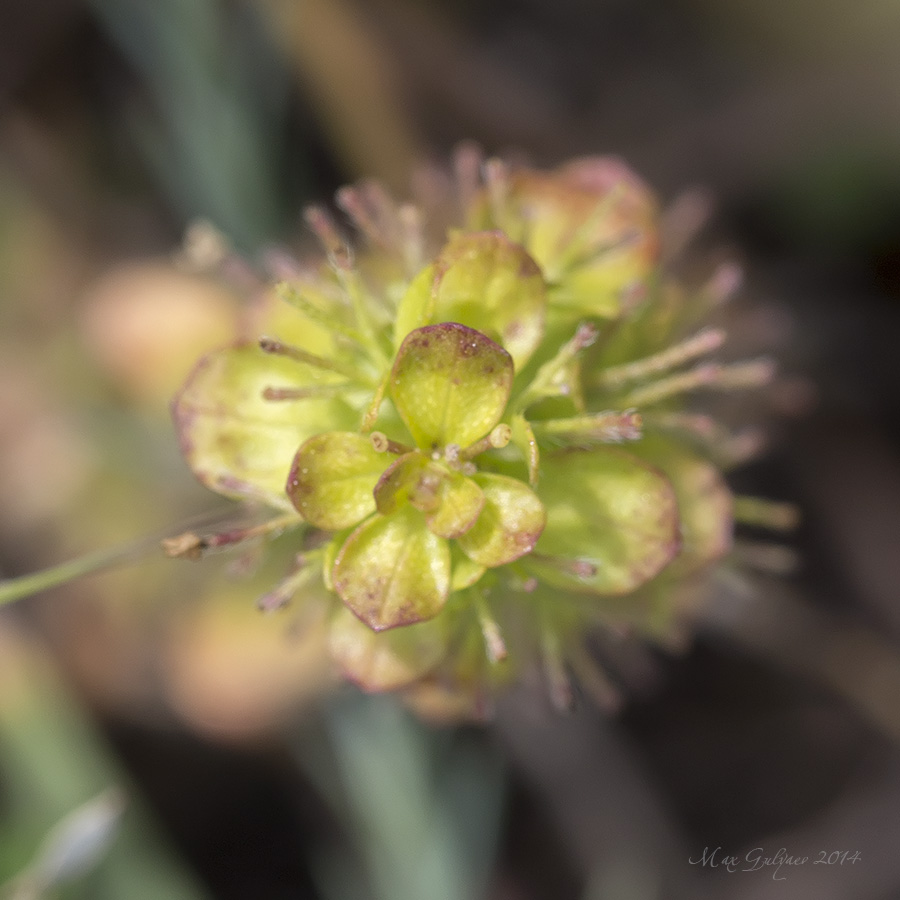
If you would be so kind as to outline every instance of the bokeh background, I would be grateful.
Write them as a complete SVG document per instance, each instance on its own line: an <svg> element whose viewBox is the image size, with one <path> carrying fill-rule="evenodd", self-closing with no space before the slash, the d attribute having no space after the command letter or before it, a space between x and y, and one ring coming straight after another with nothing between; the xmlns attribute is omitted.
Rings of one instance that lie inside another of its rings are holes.
<svg viewBox="0 0 900 900"><path fill-rule="evenodd" d="M890 0L731 0L445 0L4 0L0 5L0 574L12 577L81 553L150 536L143 563L66 586L0 613L0 883L17 898L329 898L333 900L613 898L891 898L900 895L900 414L900 6ZM240 315L240 292L187 273L174 262L187 225L199 217L212 221L248 259L273 242L302 246L301 207L362 176L376 176L403 197L416 163L444 160L462 138L545 165L595 151L622 155L671 204L685 188L705 188L715 210L702 247L740 260L759 315L746 326L767 338L798 388L773 403L768 454L734 476L739 490L799 503L805 518L792 543L803 563L789 578L760 580L751 594L724 591L682 655L632 651L613 661L629 701L612 720L585 702L564 718L533 692L511 697L490 727L427 728L390 702L338 688L303 617L260 617L253 602L269 573L239 573L253 561L172 562L160 559L153 540L223 508L191 480L168 420L167 401L199 354L228 340ZM690 864L712 848L741 859L756 847L810 860L796 868L733 873ZM859 852L856 863L813 865L822 851ZM58 884L13 879L56 867Z"/></svg>

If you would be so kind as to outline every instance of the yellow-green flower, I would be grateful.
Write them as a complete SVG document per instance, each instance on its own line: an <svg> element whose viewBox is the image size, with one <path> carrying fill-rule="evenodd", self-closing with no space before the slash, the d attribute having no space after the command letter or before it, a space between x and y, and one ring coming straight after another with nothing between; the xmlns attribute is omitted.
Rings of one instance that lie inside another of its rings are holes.
<svg viewBox="0 0 900 900"><path fill-rule="evenodd" d="M417 328L403 340L389 378L391 398L416 447L401 444L378 432L371 438L352 432L327 432L310 438L298 450L287 481L287 494L307 522L326 531L355 530L339 540L329 578L342 603L375 631L432 619L444 608L452 588L473 583L486 569L504 565L529 553L543 529L546 517L540 500L527 484L507 476L477 470L475 459L485 451L507 445L509 426L495 428L504 412L513 382L513 361L505 350L476 330L453 322ZM452 566L451 539L465 556Z"/></svg>
<svg viewBox="0 0 900 900"><path fill-rule="evenodd" d="M266 314L260 338L217 351L200 362L173 404L185 457L200 479L214 490L278 509L278 516L243 533L189 538L171 547L183 556L250 537L295 530L300 562L266 599L265 606L319 597L331 605L328 648L346 676L368 690L401 690L423 710L486 713L492 692L536 664L544 672L553 697L564 703L570 671L603 694L603 679L583 646L597 627L630 628L664 642L731 549L734 517L751 506L758 521L765 504L735 504L721 470L737 459L733 435L686 401L697 390L727 390L761 384L772 374L768 361L724 365L710 358L726 339L724 331L706 324L715 296L679 287L658 270L657 204L645 186L618 161L593 157L548 172L511 169L497 160L484 164L485 184L471 184L472 165L461 165L456 225L432 243L425 211L393 205L381 191L347 188L338 199L372 244L354 256L323 211L308 215L328 258L278 286L282 309Z"/></svg>

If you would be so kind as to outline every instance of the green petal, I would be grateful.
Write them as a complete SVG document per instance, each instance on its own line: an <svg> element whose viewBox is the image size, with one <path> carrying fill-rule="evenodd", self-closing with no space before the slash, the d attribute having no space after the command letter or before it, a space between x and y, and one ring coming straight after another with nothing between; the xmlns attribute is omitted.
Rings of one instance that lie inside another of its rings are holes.
<svg viewBox="0 0 900 900"><path fill-rule="evenodd" d="M439 502L436 510L426 516L427 525L433 533L448 539L457 538L464 534L472 528L479 517L485 504L485 494L472 479L457 471L448 471L440 485Z"/></svg>
<svg viewBox="0 0 900 900"><path fill-rule="evenodd" d="M522 246L513 242L502 231L475 233L461 233L453 237L443 249L434 264L414 281L400 306L397 323L397 337L404 337L411 328L433 322L457 322L476 329L501 343L513 358L517 370L522 368L540 342L543 334L546 299L545 283L539 267Z"/></svg>
<svg viewBox="0 0 900 900"><path fill-rule="evenodd" d="M354 432L327 432L316 435L305 442L296 453L287 481L286 490L295 507L308 522L321 529L335 531L354 525L376 510L376 506L373 490L384 468L386 460L384 454L376 452L369 438Z"/></svg>
<svg viewBox="0 0 900 900"><path fill-rule="evenodd" d="M331 655L346 677L364 690L371 692L392 691L407 686L428 673L441 661L447 650L446 628L441 620L429 621L381 632L375 632L344 607L339 607L328 626L328 644Z"/></svg>
<svg viewBox="0 0 900 900"><path fill-rule="evenodd" d="M374 490L375 501L379 513L388 516L408 503L426 514L427 525L434 534L446 538L456 538L472 527L484 504L483 494L476 484L459 472L451 470L445 465L430 460L417 450L398 458L383 474Z"/></svg>
<svg viewBox="0 0 900 900"><path fill-rule="evenodd" d="M479 332L462 325L449 322L417 329L409 334L398 352L391 377L391 391L397 410L419 446L428 450L454 443L464 448L489 432L500 420L509 397L513 374L513 364L508 352Z"/></svg>
<svg viewBox="0 0 900 900"><path fill-rule="evenodd" d="M527 554L533 549L545 526L546 520L544 507L535 492L521 481L503 475L480 473L472 476L485 495L485 506L475 525L458 539L460 548L475 562L488 567L494 567L506 564Z"/></svg>
<svg viewBox="0 0 900 900"><path fill-rule="evenodd" d="M477 563L457 550L453 555L453 564L451 582L451 591L462 590L478 582L488 568Z"/></svg>
<svg viewBox="0 0 900 900"><path fill-rule="evenodd" d="M334 382L335 376L262 351L257 345L239 345L213 352L201 360L174 401L173 414L184 454L195 475L210 488L228 496L257 498L277 507L292 509L285 491L285 484L294 454L301 443L313 434L351 425L353 414L341 400L316 398L293 402L278 402L264 399L263 391L269 387L307 388Z"/></svg>
<svg viewBox="0 0 900 900"><path fill-rule="evenodd" d="M388 516L376 515L359 526L351 535L338 554L332 576L335 589L347 607L371 628L377 631L430 619L438 614L448 598L450 577L450 554L447 542L429 531L421 513L409 505Z"/></svg>
<svg viewBox="0 0 900 900"><path fill-rule="evenodd" d="M424 269L413 279L402 298L397 313L394 330L394 346L399 347L408 334L417 328L433 323L434 300L432 290L435 279L435 267L433 263Z"/></svg>
<svg viewBox="0 0 900 900"><path fill-rule="evenodd" d="M375 503L379 513L389 515L409 503L423 511L436 509L439 503L439 495L441 483L447 472L446 468L438 466L418 451L413 451L397 458L383 473L374 490Z"/></svg>
<svg viewBox="0 0 900 900"><path fill-rule="evenodd" d="M687 575L724 556L731 548L733 529L733 497L720 472L714 465L672 440L656 434L646 436L630 448L634 453L664 471L673 486L679 509L681 546L678 556L667 569L667 574Z"/></svg>
<svg viewBox="0 0 900 900"><path fill-rule="evenodd" d="M548 524L528 564L547 582L563 587L602 594L621 594L629 592L656 575L677 553L679 545L679 521L675 493L668 479L655 468L625 452L605 447L589 451L575 451L544 455L540 488L541 497L547 508ZM565 561L576 562L586 570L578 573L566 568ZM539 561L538 554L557 558L558 564Z"/></svg>
<svg viewBox="0 0 900 900"><path fill-rule="evenodd" d="M656 204L647 188L622 164L613 158L593 157L575 161L552 173L521 169L511 175L503 221L492 223L504 229L514 241L519 239L540 266L549 284L549 303L574 315L589 315L611 318L620 315L624 288L647 279L657 258ZM491 205L485 196L473 216L475 228L492 222Z"/></svg>

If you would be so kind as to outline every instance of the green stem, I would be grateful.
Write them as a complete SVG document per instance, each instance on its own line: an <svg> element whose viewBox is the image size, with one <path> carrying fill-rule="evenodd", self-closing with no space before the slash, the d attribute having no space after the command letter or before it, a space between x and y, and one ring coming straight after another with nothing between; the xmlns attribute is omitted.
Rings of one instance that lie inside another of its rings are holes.
<svg viewBox="0 0 900 900"><path fill-rule="evenodd" d="M143 549L131 545L127 547L90 553L73 560L24 576L0 581L0 606L5 605L58 586L83 576L104 570L119 564L130 562L143 555Z"/></svg>

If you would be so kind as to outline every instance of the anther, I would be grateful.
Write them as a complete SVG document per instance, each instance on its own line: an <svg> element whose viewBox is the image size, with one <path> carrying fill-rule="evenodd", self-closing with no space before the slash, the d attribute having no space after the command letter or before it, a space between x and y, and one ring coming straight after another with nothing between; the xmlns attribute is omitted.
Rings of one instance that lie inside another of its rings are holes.
<svg viewBox="0 0 900 900"><path fill-rule="evenodd" d="M372 445L376 452L381 453L389 453L395 455L401 455L412 452L412 448L388 438L383 432L377 431L373 431L369 436Z"/></svg>

